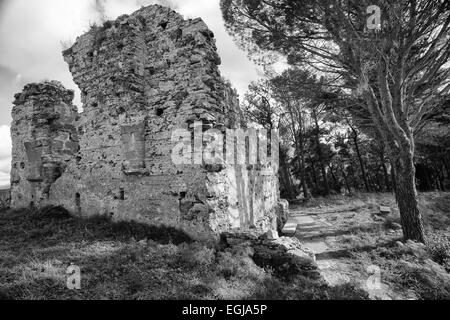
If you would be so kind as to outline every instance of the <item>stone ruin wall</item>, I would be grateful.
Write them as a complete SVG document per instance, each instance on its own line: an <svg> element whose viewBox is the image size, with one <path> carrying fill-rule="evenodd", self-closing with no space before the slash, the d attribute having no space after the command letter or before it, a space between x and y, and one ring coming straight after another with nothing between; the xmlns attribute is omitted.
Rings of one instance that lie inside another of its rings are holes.
<svg viewBox="0 0 450 320"><path fill-rule="evenodd" d="M66 89L58 82L45 82L38 84L31 84L26 86L22 93L15 95L14 106L12 112L11 138L13 143L12 152L11 181L11 208L34 207L49 197L51 186L64 172L68 164L78 151L78 137L75 124L78 114L78 110L72 103L74 96L74 92Z"/></svg>
<svg viewBox="0 0 450 320"><path fill-rule="evenodd" d="M236 93L221 77L218 70L220 62L213 34L201 19L186 20L170 9L154 5L95 28L78 38L74 46L62 53L82 94L83 112L78 115L71 103L74 94L53 83L34 85L19 95L13 113L12 137L13 141L12 208L31 205L61 205L76 214L85 216L106 215L115 220L134 220L146 223L177 226L198 237L235 228L258 227L265 229L276 224L275 211L279 207L278 172L263 175L259 168L247 166L174 165L170 154L177 143L171 140L174 130L181 129L193 130L194 122L203 121L204 130L214 128L221 129L241 127L242 118Z"/></svg>

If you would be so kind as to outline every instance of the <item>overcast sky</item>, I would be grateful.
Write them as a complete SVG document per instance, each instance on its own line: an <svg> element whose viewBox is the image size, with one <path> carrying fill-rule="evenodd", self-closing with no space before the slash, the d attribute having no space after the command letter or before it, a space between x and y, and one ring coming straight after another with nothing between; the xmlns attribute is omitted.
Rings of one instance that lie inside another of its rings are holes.
<svg viewBox="0 0 450 320"><path fill-rule="evenodd" d="M79 91L74 83L61 54L62 48L62 43L73 43L77 37L89 29L90 23L97 22L103 18L114 19L122 14L129 14L146 5L163 2L167 4L187 18L201 17L215 34L219 53L222 59L221 73L231 81L242 97L249 83L258 78L257 71L244 52L240 51L226 32L224 28L219 6L219 0L49 0L0 0L0 187L9 184L9 177L11 157L11 144L9 130L13 95L21 90L26 83L44 80L60 80L66 87L76 90L75 104L80 107Z"/></svg>

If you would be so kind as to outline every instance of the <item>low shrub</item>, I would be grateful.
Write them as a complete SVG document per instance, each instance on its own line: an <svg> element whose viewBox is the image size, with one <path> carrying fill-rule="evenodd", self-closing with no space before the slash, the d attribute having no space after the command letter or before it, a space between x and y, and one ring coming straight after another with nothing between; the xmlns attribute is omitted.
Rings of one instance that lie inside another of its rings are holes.
<svg viewBox="0 0 450 320"><path fill-rule="evenodd" d="M435 232L428 235L427 242L427 249L430 256L432 260L439 264L443 266L450 272L450 236L441 232Z"/></svg>
<svg viewBox="0 0 450 320"><path fill-rule="evenodd" d="M31 216L33 220L40 220L38 221L47 220L60 220L71 219L72 217L69 212L69 211L64 208L60 206L48 206L32 212Z"/></svg>
<svg viewBox="0 0 450 320"><path fill-rule="evenodd" d="M215 259L215 250L207 247L200 243L197 242L189 244L181 244L179 247L179 260L181 264L187 267L193 268L197 267L198 268L206 268L210 267L213 263Z"/></svg>
<svg viewBox="0 0 450 320"><path fill-rule="evenodd" d="M427 270L419 266L411 266L409 267L401 267L398 275L396 281L399 284L403 287L413 289L420 299L429 300L450 300L450 283L447 282L438 275L430 270Z"/></svg>

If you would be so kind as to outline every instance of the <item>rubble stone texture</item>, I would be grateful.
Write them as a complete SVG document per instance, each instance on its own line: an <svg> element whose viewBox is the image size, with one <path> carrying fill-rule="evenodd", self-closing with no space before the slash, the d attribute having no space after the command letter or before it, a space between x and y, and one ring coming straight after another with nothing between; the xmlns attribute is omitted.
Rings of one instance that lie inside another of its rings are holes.
<svg viewBox="0 0 450 320"><path fill-rule="evenodd" d="M12 156L11 183L11 208L34 207L49 197L51 186L63 173L67 165L78 151L78 137L75 124L78 114L78 110L72 103L74 92L66 89L58 82L45 82L38 84L30 84L25 87L22 93L16 95L12 112L11 138L13 143Z"/></svg>
<svg viewBox="0 0 450 320"><path fill-rule="evenodd" d="M0 190L0 210L4 210L9 208L10 206L10 190L8 189L4 189L6 190Z"/></svg>
<svg viewBox="0 0 450 320"><path fill-rule="evenodd" d="M264 230L276 225L276 212L279 207L278 176L276 170L263 174L259 166L203 165L174 165L170 154L177 143L172 141L172 133L179 128L194 132L194 122L202 121L204 130L215 128L223 132L227 128L239 128L243 121L236 92L219 74L220 59L216 49L214 35L201 19L186 20L169 8L153 5L98 27L92 27L90 31L77 39L75 45L62 53L82 93L83 111L75 123L75 108L71 105L72 95L54 83L45 83L27 88L18 98L14 109L13 138L12 207L35 205L60 205L81 216L106 215L115 220L132 220L145 223L177 226L198 237L236 228L257 227Z"/></svg>

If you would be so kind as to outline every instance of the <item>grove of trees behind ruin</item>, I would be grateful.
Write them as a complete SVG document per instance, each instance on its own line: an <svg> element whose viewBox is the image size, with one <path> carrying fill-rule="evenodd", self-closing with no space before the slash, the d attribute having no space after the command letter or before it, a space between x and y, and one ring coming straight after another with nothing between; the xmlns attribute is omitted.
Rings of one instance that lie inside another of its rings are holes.
<svg viewBox="0 0 450 320"><path fill-rule="evenodd" d="M404 0L398 1L283 0L221 0L221 8L228 31L239 45L265 69L266 78L251 85L244 102L247 115L255 122L265 127L278 127L284 140L280 162L284 169L280 173L284 197L295 198L301 193L305 197L355 191L374 192L395 192L405 238L425 242L422 218L417 201L417 191L444 190L449 187L450 159L449 155L450 69L450 4L445 1ZM273 66L281 59L286 64L285 72L275 72Z"/></svg>

